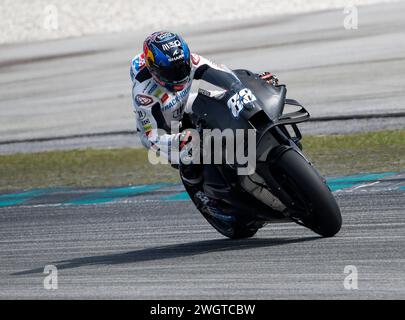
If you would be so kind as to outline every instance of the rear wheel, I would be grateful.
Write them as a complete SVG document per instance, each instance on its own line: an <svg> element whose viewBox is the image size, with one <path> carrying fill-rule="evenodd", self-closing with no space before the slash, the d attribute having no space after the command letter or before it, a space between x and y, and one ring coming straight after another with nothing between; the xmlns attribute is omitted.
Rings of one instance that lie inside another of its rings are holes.
<svg viewBox="0 0 405 320"><path fill-rule="evenodd" d="M242 221L242 219L231 213L236 210L226 203L219 201L217 209L207 206L207 202L211 200L201 191L194 190L185 183L183 183L191 199L203 216L218 232L227 237L233 239L240 239L253 237L262 225L259 224L253 221L251 222Z"/></svg>
<svg viewBox="0 0 405 320"><path fill-rule="evenodd" d="M329 188L320 176L315 170L298 152L293 149L289 149L282 154L276 163L272 164L270 170L272 174L280 184L285 191L290 195L295 204L288 206L291 208L292 216L296 222L305 226L322 236L327 237L331 237L338 233L341 227L342 221L340 210L336 201Z"/></svg>
<svg viewBox="0 0 405 320"><path fill-rule="evenodd" d="M233 239L238 239L249 238L254 236L258 230L258 228L250 228L243 224L238 223L238 220L231 223L225 223L219 219L213 217L208 213L200 211L206 219L218 232L227 237Z"/></svg>

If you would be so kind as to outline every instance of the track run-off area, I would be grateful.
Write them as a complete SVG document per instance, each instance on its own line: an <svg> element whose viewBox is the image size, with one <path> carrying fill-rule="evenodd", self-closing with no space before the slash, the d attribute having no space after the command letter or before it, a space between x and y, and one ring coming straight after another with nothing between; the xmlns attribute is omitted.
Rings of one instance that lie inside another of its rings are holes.
<svg viewBox="0 0 405 320"><path fill-rule="evenodd" d="M217 233L204 219L184 193L182 185L160 184L113 188L79 190L66 188L28 190L0 195L0 298L115 298L153 299L164 298L184 299L195 298L260 298L322 299L405 298L405 173L385 173L327 178L342 211L343 225L338 235L332 238L321 238L311 231L293 223L270 224L261 229L254 238L243 240L229 240ZM54 265L58 271L58 290L44 290L44 267ZM358 290L345 290L344 281L347 276L344 272L347 266L355 266L358 273Z"/></svg>

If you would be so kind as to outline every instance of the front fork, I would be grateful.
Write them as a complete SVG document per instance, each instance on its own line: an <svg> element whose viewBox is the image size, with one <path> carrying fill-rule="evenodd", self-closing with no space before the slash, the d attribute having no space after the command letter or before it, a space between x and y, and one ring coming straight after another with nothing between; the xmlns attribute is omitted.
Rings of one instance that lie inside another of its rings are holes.
<svg viewBox="0 0 405 320"><path fill-rule="evenodd" d="M308 163L312 165L311 163L302 152L302 146L300 142L302 136L296 124L291 124L295 134L296 135L292 137L285 126L276 127L272 128L268 134L271 134L274 139L270 139L274 142L277 141L276 145L270 146L271 150L267 154L266 158L257 162L256 171L265 181L267 186L269 187L269 191L275 196L290 210L295 211L295 201L284 189L280 183L275 177L275 175L272 171L277 167L277 162L285 152L291 149L300 154ZM261 158L259 154L257 158Z"/></svg>

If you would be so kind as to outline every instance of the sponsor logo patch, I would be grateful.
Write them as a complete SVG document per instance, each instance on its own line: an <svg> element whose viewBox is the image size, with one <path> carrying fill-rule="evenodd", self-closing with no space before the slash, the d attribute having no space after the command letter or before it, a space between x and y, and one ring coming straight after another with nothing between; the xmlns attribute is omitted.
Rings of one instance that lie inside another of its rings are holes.
<svg viewBox="0 0 405 320"><path fill-rule="evenodd" d="M178 55L174 57L168 58L169 62L172 62L177 61L181 59L184 59L184 54L180 54L182 55Z"/></svg>
<svg viewBox="0 0 405 320"><path fill-rule="evenodd" d="M147 106L153 103L153 99L150 97L144 95L138 94L135 98L136 103L140 106Z"/></svg>
<svg viewBox="0 0 405 320"><path fill-rule="evenodd" d="M149 89L151 84L153 83L151 82L153 81L149 80L143 90L143 94L144 93Z"/></svg>
<svg viewBox="0 0 405 320"><path fill-rule="evenodd" d="M144 125L143 127L146 135L149 136L151 134L152 130L152 124L149 123L149 124Z"/></svg>
<svg viewBox="0 0 405 320"><path fill-rule="evenodd" d="M198 65L200 61L200 56L197 54L191 54L191 58L192 62L194 65Z"/></svg>
<svg viewBox="0 0 405 320"><path fill-rule="evenodd" d="M169 99L169 95L166 93L162 96L161 101L163 103L164 103Z"/></svg>
<svg viewBox="0 0 405 320"><path fill-rule="evenodd" d="M153 95L157 98L160 98L163 92L162 92L161 88L158 88Z"/></svg>
<svg viewBox="0 0 405 320"><path fill-rule="evenodd" d="M181 42L179 40L176 40L169 42L162 45L163 50L168 51L172 48L177 48L181 47Z"/></svg>
<svg viewBox="0 0 405 320"><path fill-rule="evenodd" d="M189 93L191 88L191 86L189 86L182 91L171 100L162 108L164 111L173 108L177 103L181 103L183 99L185 99Z"/></svg>
<svg viewBox="0 0 405 320"><path fill-rule="evenodd" d="M143 110L138 110L137 113L138 118L140 121L144 120L146 116L146 112Z"/></svg>
<svg viewBox="0 0 405 320"><path fill-rule="evenodd" d="M148 94L152 94L158 87L158 86L155 82L155 85L154 83L150 89L149 88Z"/></svg>
<svg viewBox="0 0 405 320"><path fill-rule="evenodd" d="M133 66L134 68L137 72L145 66L145 56L143 52L142 54L133 59Z"/></svg>
<svg viewBox="0 0 405 320"><path fill-rule="evenodd" d="M159 43L171 40L171 39L175 38L175 35L173 33L167 32L163 32L159 34L158 34L155 39L157 43L158 42Z"/></svg>
<svg viewBox="0 0 405 320"><path fill-rule="evenodd" d="M198 93L199 93L208 97L212 96L211 95L211 92L202 88L199 88Z"/></svg>
<svg viewBox="0 0 405 320"><path fill-rule="evenodd" d="M145 119L141 122L145 129L145 125L146 127L149 123L150 125L150 120L149 119Z"/></svg>

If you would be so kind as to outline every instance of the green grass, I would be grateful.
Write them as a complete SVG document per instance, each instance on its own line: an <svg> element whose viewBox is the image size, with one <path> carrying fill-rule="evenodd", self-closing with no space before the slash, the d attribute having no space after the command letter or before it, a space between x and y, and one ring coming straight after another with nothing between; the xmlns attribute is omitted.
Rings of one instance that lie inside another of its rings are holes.
<svg viewBox="0 0 405 320"><path fill-rule="evenodd" d="M305 137L302 142L304 146L304 151L324 175L361 173L364 172L374 172L397 171L405 170L405 130L394 130L392 131L384 131L347 135L315 136Z"/></svg>
<svg viewBox="0 0 405 320"><path fill-rule="evenodd" d="M108 149L98 150L92 149L68 151L45 152L30 154L19 154L0 156L0 190L44 187L67 186L81 187L94 186L94 187L150 183L158 181L178 181L178 173L168 165L155 166L150 164L147 157L147 151L143 149L136 149L125 148L121 149Z"/></svg>
<svg viewBox="0 0 405 320"><path fill-rule="evenodd" d="M96 150L92 149L68 151L47 152L28 154L0 155L0 190L8 190L30 188L64 186L85 187L90 186L94 187L151 183L158 182L179 182L178 172L167 165L153 165L149 163L146 149L137 149L125 148L121 149L114 149ZM303 139L304 152L308 155L320 172L325 175L346 174L368 172L400 171L405 169L405 130L394 130L360 134L324 136L308 136Z"/></svg>

